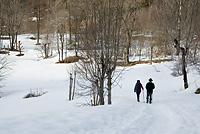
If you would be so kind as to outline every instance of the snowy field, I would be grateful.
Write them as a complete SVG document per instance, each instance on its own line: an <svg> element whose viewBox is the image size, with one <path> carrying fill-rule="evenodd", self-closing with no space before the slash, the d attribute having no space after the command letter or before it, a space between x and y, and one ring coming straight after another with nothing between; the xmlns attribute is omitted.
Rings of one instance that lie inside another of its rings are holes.
<svg viewBox="0 0 200 134"><path fill-rule="evenodd" d="M144 64L128 68L123 72L121 81L119 86L114 87L112 91L112 105L107 105L94 107L86 106L79 106L80 104L85 103L82 98L76 98L74 101L68 102L69 77L67 71L71 64L55 64L58 60L58 56L50 59L43 59L39 57L40 53L34 49L36 41L28 39L28 35L24 35L19 37L23 44L25 56L19 57L15 56L18 52L11 52L7 59L12 62L12 69L9 76L4 82L6 86L0 89L2 93L2 98L0 98L0 134L200 134L200 96L193 93L197 90L197 86L200 87L200 75L191 70L188 76L189 82L189 89L184 90L182 77L172 77L171 72L172 62L168 62L150 65ZM136 102L136 96L133 92L133 87L139 78L144 87L150 77L153 78L156 88L153 95L153 103L149 104L143 103L143 95L140 96L141 102ZM25 99L23 97L31 91L37 91L48 92L40 97Z"/></svg>

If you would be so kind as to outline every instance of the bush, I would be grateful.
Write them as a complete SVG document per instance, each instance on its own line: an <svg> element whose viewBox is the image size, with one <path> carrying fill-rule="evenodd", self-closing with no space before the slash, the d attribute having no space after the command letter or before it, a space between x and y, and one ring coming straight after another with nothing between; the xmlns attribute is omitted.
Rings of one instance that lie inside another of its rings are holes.
<svg viewBox="0 0 200 134"><path fill-rule="evenodd" d="M200 94L200 88L198 88L195 93L196 94Z"/></svg>
<svg viewBox="0 0 200 134"><path fill-rule="evenodd" d="M174 64L174 68L173 66L172 71L173 71L172 74L174 77L178 77L182 75L182 63L179 61L178 61Z"/></svg>
<svg viewBox="0 0 200 134"><path fill-rule="evenodd" d="M70 56L72 57L68 57L63 60L65 61L56 62L59 63L73 63L77 62L81 59L85 59L83 57L77 56Z"/></svg>
<svg viewBox="0 0 200 134"><path fill-rule="evenodd" d="M35 92L31 91L30 93L23 97L25 99L34 97L38 97L43 95L47 93L47 92L40 91L39 93L39 91Z"/></svg>
<svg viewBox="0 0 200 134"><path fill-rule="evenodd" d="M30 39L35 40L36 40L36 37L30 37Z"/></svg>

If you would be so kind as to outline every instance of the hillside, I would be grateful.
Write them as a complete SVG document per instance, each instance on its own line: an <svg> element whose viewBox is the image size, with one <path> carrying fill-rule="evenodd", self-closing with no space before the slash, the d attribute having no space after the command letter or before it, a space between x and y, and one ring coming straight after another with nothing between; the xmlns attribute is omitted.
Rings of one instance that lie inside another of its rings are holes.
<svg viewBox="0 0 200 134"><path fill-rule="evenodd" d="M7 57L9 61L12 61L12 69L8 78L4 81L6 86L1 89L2 93L2 97L0 100L0 134L56 134L54 133L63 134L134 134L196 134L200 133L200 120L197 118L200 117L200 112L199 95L194 94L197 84L199 87L200 79L199 75L191 70L188 76L189 78L189 89L184 90L182 77L173 77L171 74L171 69L173 62L155 63L153 65L143 64L126 68L122 75L121 81L118 86L113 87L112 96L113 105L95 106L97 107L86 106L82 106L86 101L85 99L76 97L74 101L69 102L68 97L69 77L66 70L72 65L68 64L54 64L58 61L57 57L46 59L38 58L39 52L35 50L35 42L28 39L26 35L18 37L22 40L24 48L24 56L20 57L15 56L18 52L12 52ZM143 95L141 94L141 102L136 102L136 96L133 92L133 87L138 79L140 79L144 87L150 77L152 78L156 86L153 96L153 103L149 104L143 103ZM24 99L24 96L31 92L45 92L45 94L39 97Z"/></svg>

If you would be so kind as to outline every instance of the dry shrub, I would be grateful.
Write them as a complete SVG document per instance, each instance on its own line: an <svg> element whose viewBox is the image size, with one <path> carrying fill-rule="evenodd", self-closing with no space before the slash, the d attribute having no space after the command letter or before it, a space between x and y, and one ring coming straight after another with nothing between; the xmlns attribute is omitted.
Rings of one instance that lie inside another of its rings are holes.
<svg viewBox="0 0 200 134"><path fill-rule="evenodd" d="M36 40L36 37L30 37L31 40Z"/></svg>
<svg viewBox="0 0 200 134"><path fill-rule="evenodd" d="M9 54L9 51L0 51L0 54Z"/></svg>
<svg viewBox="0 0 200 134"><path fill-rule="evenodd" d="M48 92L41 92L43 91L38 92L37 90L37 92L33 92L31 91L30 93L23 97L25 99L34 97L38 97L43 95L47 93Z"/></svg>
<svg viewBox="0 0 200 134"><path fill-rule="evenodd" d="M24 54L18 54L15 56L24 56Z"/></svg>
<svg viewBox="0 0 200 134"><path fill-rule="evenodd" d="M56 62L59 63L71 63L78 62L80 60L78 59L83 59L83 57L77 56L70 56L72 57L68 57L63 60L65 61Z"/></svg>
<svg viewBox="0 0 200 134"><path fill-rule="evenodd" d="M200 88L198 88L195 93L196 94L200 94Z"/></svg>

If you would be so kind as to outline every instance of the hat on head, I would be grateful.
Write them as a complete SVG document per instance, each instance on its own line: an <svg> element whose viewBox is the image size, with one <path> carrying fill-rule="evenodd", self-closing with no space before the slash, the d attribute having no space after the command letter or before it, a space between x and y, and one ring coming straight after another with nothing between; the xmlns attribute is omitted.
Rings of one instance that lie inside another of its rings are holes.
<svg viewBox="0 0 200 134"><path fill-rule="evenodd" d="M149 80L149 81L153 81L151 77Z"/></svg>

